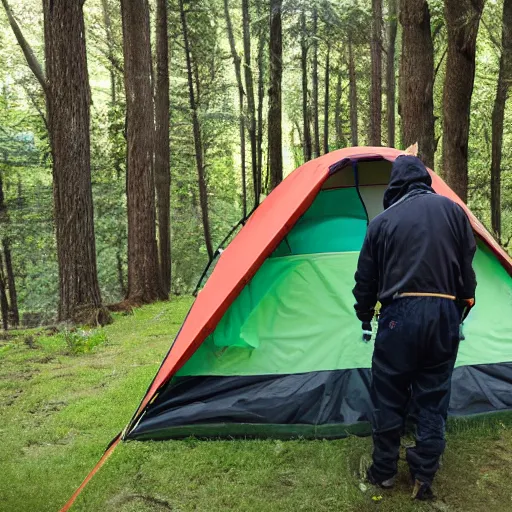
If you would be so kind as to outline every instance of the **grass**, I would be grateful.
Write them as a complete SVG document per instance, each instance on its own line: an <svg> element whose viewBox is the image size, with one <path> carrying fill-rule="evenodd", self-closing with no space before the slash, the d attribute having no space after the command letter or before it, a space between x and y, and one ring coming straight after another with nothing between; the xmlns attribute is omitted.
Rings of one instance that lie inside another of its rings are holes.
<svg viewBox="0 0 512 512"><path fill-rule="evenodd" d="M389 492L360 488L360 470L369 462L371 439L353 437L336 441L196 441L134 442L122 443L80 496L72 510L109 512L180 511L393 511L512 511L512 429L508 420L495 417L489 420L458 421L452 423L448 439L448 446L435 487L439 498L433 505L410 502L407 469L402 463L397 488ZM126 425L155 373L190 304L190 299L178 299L170 303L161 303L139 309L129 316L117 316L114 324L91 332L74 331L48 335L39 330L23 331L0 342L0 511L56 511L62 506L99 458L109 441Z"/></svg>

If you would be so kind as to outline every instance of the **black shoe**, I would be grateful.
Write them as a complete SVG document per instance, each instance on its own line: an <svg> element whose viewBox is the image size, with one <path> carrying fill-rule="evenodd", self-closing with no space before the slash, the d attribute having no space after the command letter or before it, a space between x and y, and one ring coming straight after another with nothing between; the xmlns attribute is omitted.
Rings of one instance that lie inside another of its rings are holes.
<svg viewBox="0 0 512 512"><path fill-rule="evenodd" d="M373 474L372 469L373 468L369 468L367 471L367 479L370 484L386 489L390 489L394 486L396 478L396 474L390 478L383 480L377 480Z"/></svg>
<svg viewBox="0 0 512 512"><path fill-rule="evenodd" d="M414 482L414 486L412 494L412 498L417 500L424 501L434 500L435 496L432 491L430 484L421 481L417 479Z"/></svg>

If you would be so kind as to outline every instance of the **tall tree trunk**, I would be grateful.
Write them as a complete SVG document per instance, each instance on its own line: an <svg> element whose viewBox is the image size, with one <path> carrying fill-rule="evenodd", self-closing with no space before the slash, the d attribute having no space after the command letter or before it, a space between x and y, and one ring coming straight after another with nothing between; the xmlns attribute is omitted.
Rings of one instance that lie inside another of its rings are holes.
<svg viewBox="0 0 512 512"><path fill-rule="evenodd" d="M397 25L397 0L388 0L388 42L387 51L386 74L386 88L387 110L387 123L388 147L395 147L395 126L396 122L395 117L396 86L395 71L395 57L396 47Z"/></svg>
<svg viewBox="0 0 512 512"><path fill-rule="evenodd" d="M470 118L470 106L474 83L476 42L479 25L485 0L445 0L444 7L448 38L448 50L445 80L443 94L443 170L448 184L460 197L463 201L467 201L468 177L468 145Z"/></svg>
<svg viewBox="0 0 512 512"><path fill-rule="evenodd" d="M402 52L400 70L400 112L402 123L403 143L406 147L418 141L419 155L427 166L433 169L434 163L435 143L433 101L434 67L433 45L431 36L429 8L426 0L401 0L400 9L400 22L402 26Z"/></svg>
<svg viewBox="0 0 512 512"><path fill-rule="evenodd" d="M194 140L196 164L198 175L198 180L202 221L206 247L209 258L212 260L214 256L210 227L208 205L208 197L203 158L203 146L200 125L197 110L197 104L194 89L194 80L190 44L188 34L188 29L184 4L184 0L179 0L180 12L187 70L187 76L189 92L189 102L192 118ZM196 78L196 87L199 85L197 76Z"/></svg>
<svg viewBox="0 0 512 512"><path fill-rule="evenodd" d="M318 13L316 5L313 6L313 49L312 72L312 105L313 127L313 158L320 156L320 144L319 121L319 102L318 79Z"/></svg>
<svg viewBox="0 0 512 512"><path fill-rule="evenodd" d="M171 286L171 251L170 228L170 188L171 184L170 163L170 127L169 114L170 110L169 85L168 25L167 0L157 0L156 25L156 74L155 97L155 163L156 204L158 219L158 243L160 272L164 296L168 298Z"/></svg>
<svg viewBox="0 0 512 512"><path fill-rule="evenodd" d="M242 0L243 41L244 51L244 64L246 88L248 115L248 120L249 124L248 128L251 147L251 158L253 182L255 198L255 205L259 204L261 189L261 182L257 170L257 144L255 104L253 78L251 56L251 46L250 19L249 0Z"/></svg>
<svg viewBox="0 0 512 512"><path fill-rule="evenodd" d="M336 148L339 149L343 146L343 140L342 115L342 107L341 103L342 97L342 78L341 69L338 69L337 72L336 90L335 107L335 124L336 144Z"/></svg>
<svg viewBox="0 0 512 512"><path fill-rule="evenodd" d="M262 145L263 139L263 112L265 68L265 50L266 32L261 26L259 30L257 63L258 69L258 94L257 117L257 170L258 182L262 185L263 167L263 149ZM262 1L257 3L258 15L259 19L262 15ZM264 193L269 193L266 189Z"/></svg>
<svg viewBox="0 0 512 512"><path fill-rule="evenodd" d="M353 45L351 37L349 36L348 44L349 62L349 93L350 113L351 135L351 142L352 146L358 146L358 107L357 86L357 82L353 49Z"/></svg>
<svg viewBox="0 0 512 512"><path fill-rule="evenodd" d="M6 279L9 295L9 308L11 323L16 328L19 324L19 316L17 296L14 273L12 263L9 239L5 237L2 242L5 261L5 267Z"/></svg>
<svg viewBox="0 0 512 512"><path fill-rule="evenodd" d="M374 146L380 146L382 142L381 131L382 103L382 0L372 0L372 26L371 49L371 63L372 69L371 80L370 131L370 144Z"/></svg>
<svg viewBox="0 0 512 512"><path fill-rule="evenodd" d="M268 124L268 141L270 176L270 188L273 189L282 181L283 177L282 140L282 94L281 90L282 74L282 25L281 20L282 4L282 0L270 0L270 40L269 51L270 73L269 103Z"/></svg>
<svg viewBox="0 0 512 512"><path fill-rule="evenodd" d="M229 0L224 0L224 11L232 58L233 59L238 89L239 109L239 124L240 140L241 162L242 197L243 217L247 218L247 198L246 173L245 131L244 93L241 71L241 59L236 49L236 45L234 35L229 8Z"/></svg>
<svg viewBox="0 0 512 512"><path fill-rule="evenodd" d="M370 144L373 146L380 146L382 142L381 126L382 122L382 0L372 0L372 10L373 14L372 19L371 59L372 65L371 95L370 108Z"/></svg>
<svg viewBox="0 0 512 512"><path fill-rule="evenodd" d="M103 17L108 53L108 59L110 63L109 70L110 75L111 95L111 100L113 106L116 102L116 79L114 65L112 64L115 60L114 53L114 39L112 31L112 26L109 7L108 4L108 0L101 0L102 5Z"/></svg>
<svg viewBox="0 0 512 512"><path fill-rule="evenodd" d="M133 303L149 303L165 297L159 271L156 235L155 187L153 163L153 154L155 142L153 92L151 77L152 71L148 0L121 0L121 8L123 32L124 76L126 99L127 165L128 250L128 282L127 301Z"/></svg>
<svg viewBox="0 0 512 512"><path fill-rule="evenodd" d="M306 37L306 23L305 8L303 5L301 13L301 58L302 80L302 103L303 123L304 145L304 162L311 160L312 154L312 145L310 127L310 121L308 99L308 79L307 70L308 72L307 59L308 47Z"/></svg>
<svg viewBox="0 0 512 512"><path fill-rule="evenodd" d="M5 331L8 330L8 317L9 307L6 290L6 281L4 271L2 254L0 250L0 311L2 319L2 326Z"/></svg>
<svg viewBox="0 0 512 512"><path fill-rule="evenodd" d="M491 206L492 228L499 241L501 242L502 229L501 222L501 165L504 119L505 107L509 92L512 79L512 0L504 0L503 7L502 36L502 45L498 81L496 94L492 116L492 151L491 174Z"/></svg>
<svg viewBox="0 0 512 512"><path fill-rule="evenodd" d="M9 252L7 237L4 237L0 249L0 314L2 318L2 324L5 331L8 327L9 311L9 304L7 298L7 288L9 272L8 270L9 266L6 263L6 269L5 273L2 260L2 248L3 246L4 252L7 247L6 256L10 260L10 250ZM9 220L4 196L2 176L0 172L0 227L7 224ZM9 291L14 290L14 306L17 315L17 303L15 295L14 278L13 276L12 287ZM1 229L5 234L6 227ZM12 264L11 267L11 276L12 274Z"/></svg>
<svg viewBox="0 0 512 512"><path fill-rule="evenodd" d="M69 2L65 0L43 0L47 86L47 99L48 121L53 160L54 212L59 269L60 297L58 311L58 320L72 320L79 323L104 323L111 317L102 307L97 275L90 160L90 92L88 80L84 21L82 7L83 2Z"/></svg>
<svg viewBox="0 0 512 512"><path fill-rule="evenodd" d="M323 143L324 147L324 154L327 154L329 151L329 93L330 71L330 47L328 44L327 49L326 61L325 76L325 85L324 108L324 139Z"/></svg>

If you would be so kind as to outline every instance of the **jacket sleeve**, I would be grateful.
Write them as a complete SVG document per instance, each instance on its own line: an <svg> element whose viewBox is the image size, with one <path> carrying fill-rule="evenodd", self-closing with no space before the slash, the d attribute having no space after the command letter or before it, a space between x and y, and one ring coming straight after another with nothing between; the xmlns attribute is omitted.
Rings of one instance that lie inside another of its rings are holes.
<svg viewBox="0 0 512 512"><path fill-rule="evenodd" d="M465 212L462 212L463 214L462 222L463 224L461 246L461 269L462 287L459 298L462 299L475 299L476 284L476 276L473 267L473 259L476 252L476 242L470 222Z"/></svg>
<svg viewBox="0 0 512 512"><path fill-rule="evenodd" d="M368 231L360 253L357 270L355 276L356 284L353 293L356 300L355 309L358 318L363 322L370 322L374 315L375 306L377 302L378 284L378 268L372 254L372 246L370 232Z"/></svg>

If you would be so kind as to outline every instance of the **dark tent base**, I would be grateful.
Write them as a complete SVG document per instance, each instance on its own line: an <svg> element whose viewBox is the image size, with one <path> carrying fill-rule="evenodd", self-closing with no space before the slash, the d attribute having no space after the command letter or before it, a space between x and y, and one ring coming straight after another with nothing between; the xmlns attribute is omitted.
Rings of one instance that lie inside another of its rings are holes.
<svg viewBox="0 0 512 512"><path fill-rule="evenodd" d="M350 369L285 375L210 377L176 377L159 394L126 439L143 440L149 439L158 440L189 437L206 438L265 437L285 439L301 437L308 438L338 438L350 435L368 435L370 431L369 420L372 409L369 391L370 369ZM454 370L449 414L453 417L468 416L512 410L512 363L460 366Z"/></svg>

